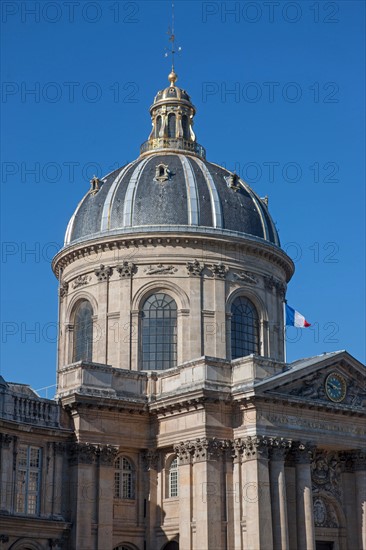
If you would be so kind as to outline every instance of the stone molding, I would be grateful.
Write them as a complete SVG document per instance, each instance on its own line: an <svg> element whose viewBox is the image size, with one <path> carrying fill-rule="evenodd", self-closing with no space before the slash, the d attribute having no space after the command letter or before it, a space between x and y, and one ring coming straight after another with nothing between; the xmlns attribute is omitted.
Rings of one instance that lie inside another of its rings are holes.
<svg viewBox="0 0 366 550"><path fill-rule="evenodd" d="M284 298L285 297L286 289L286 285L284 284L280 281L276 279L272 276L265 276L264 279L264 285L267 290L272 291L273 289L277 289L276 290L280 296L280 297Z"/></svg>
<svg viewBox="0 0 366 550"><path fill-rule="evenodd" d="M268 437L257 435L233 440L221 440L214 438L200 438L193 440L182 442L174 446L174 451L179 458L180 464L185 464L210 460L217 460L224 454L230 454L235 463L235 461L265 458L266 459L270 457L274 460L284 460L287 453L289 453L293 445L292 439L287 440L282 438Z"/></svg>
<svg viewBox="0 0 366 550"><path fill-rule="evenodd" d="M295 464L310 464L312 461L315 448L311 443L297 443L297 445L293 448L292 452L292 456Z"/></svg>
<svg viewBox="0 0 366 550"><path fill-rule="evenodd" d="M65 281L64 281L60 283L59 290L59 295L62 300L67 294L68 293L69 283Z"/></svg>
<svg viewBox="0 0 366 550"><path fill-rule="evenodd" d="M137 265L132 262L125 261L121 264L116 266L116 270L120 275L121 278L132 277L137 271Z"/></svg>
<svg viewBox="0 0 366 550"><path fill-rule="evenodd" d="M207 242L208 235L189 235L179 236L174 237L156 236L147 237L145 236L127 236L119 235L112 237L109 241L107 236L101 237L98 243L93 242L75 243L60 251L55 257L52 262L52 267L57 277L60 277L60 268L63 269L78 259L87 258L94 254L98 257L100 253L129 248L148 245L152 246L173 244L179 244L191 247L200 243L207 248L207 243L214 243L221 242L224 246L228 246L226 239L218 239L214 237ZM283 251L274 245L257 241L246 240L241 237L235 239L234 245L244 254L248 254L271 261L285 271L287 279L290 279L294 270L294 265L292 261Z"/></svg>
<svg viewBox="0 0 366 550"><path fill-rule="evenodd" d="M218 460L226 449L230 446L230 442L226 440L219 440L215 438L198 438L195 440L191 440L184 442L180 442L179 444L174 446L174 451L177 455L179 459L179 463L182 464L196 463L211 460Z"/></svg>
<svg viewBox="0 0 366 550"><path fill-rule="evenodd" d="M266 459L271 458L275 460L285 459L286 456L293 444L292 440L286 440L282 438L271 437L267 437L259 435L254 436L249 436L243 439L238 439L234 440L233 448L234 452L233 457L237 460L243 459L247 460L254 459L259 459L261 458Z"/></svg>
<svg viewBox="0 0 366 550"><path fill-rule="evenodd" d="M101 264L100 267L95 269L94 272L99 282L105 281L109 281L108 280L112 273L112 267Z"/></svg>
<svg viewBox="0 0 366 550"><path fill-rule="evenodd" d="M198 277L199 277L205 268L205 264L200 263L196 258L193 262L187 262L186 265L187 271L189 276Z"/></svg>
<svg viewBox="0 0 366 550"><path fill-rule="evenodd" d="M70 464L94 464L98 463L104 466L113 466L115 460L118 453L118 448L114 447L111 445L95 445L88 443L83 443L75 442L68 445L68 453Z"/></svg>
<svg viewBox="0 0 366 550"><path fill-rule="evenodd" d="M229 271L227 267L221 262L220 263L214 264L211 265L210 268L215 278L221 279L225 279L226 275L228 272Z"/></svg>
<svg viewBox="0 0 366 550"><path fill-rule="evenodd" d="M12 442L15 441L16 441L16 436L4 433L0 433L0 448L9 449Z"/></svg>
<svg viewBox="0 0 366 550"><path fill-rule="evenodd" d="M159 451L155 450L147 450L142 453L142 459L143 467L144 471L148 471L153 470L158 471L159 459L160 456Z"/></svg>

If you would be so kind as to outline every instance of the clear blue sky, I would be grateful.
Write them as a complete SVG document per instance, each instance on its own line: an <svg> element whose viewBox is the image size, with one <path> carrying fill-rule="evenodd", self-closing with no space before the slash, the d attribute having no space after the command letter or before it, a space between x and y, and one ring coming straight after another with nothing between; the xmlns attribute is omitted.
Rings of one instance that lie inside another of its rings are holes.
<svg viewBox="0 0 366 550"><path fill-rule="evenodd" d="M288 288L287 302L304 314L313 327L299 332L288 330L288 360L344 348L360 360L365 361L365 175L364 40L365 30L363 1L330 2L179 2L175 3L177 40L183 51L175 63L180 85L188 90L197 108L195 128L199 142L207 148L207 159L237 170L261 196L268 195L270 210L278 228L284 249L295 259L296 272ZM138 156L140 144L147 138L151 127L148 109L157 90L166 86L169 63L164 57L171 9L169 2L104 2L1 2L2 15L2 182L1 197L2 219L2 334L1 373L7 380L22 381L36 388L54 384L56 359L57 282L50 268L50 260L62 243L67 222L94 174L102 175Z"/></svg>

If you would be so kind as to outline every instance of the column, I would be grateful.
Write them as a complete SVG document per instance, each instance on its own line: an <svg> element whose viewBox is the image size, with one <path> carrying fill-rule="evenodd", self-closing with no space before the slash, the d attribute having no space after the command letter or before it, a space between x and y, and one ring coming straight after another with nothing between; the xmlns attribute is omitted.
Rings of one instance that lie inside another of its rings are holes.
<svg viewBox="0 0 366 550"><path fill-rule="evenodd" d="M156 535L155 537L157 522L156 512L157 510L157 486L158 484L157 475L159 464L159 452L152 450L148 450L143 455L143 461L145 473L146 487L145 493L146 497L146 530L147 550L154 550L156 547Z"/></svg>
<svg viewBox="0 0 366 550"><path fill-rule="evenodd" d="M215 349L214 357L222 358L226 359L226 310L225 312L226 302L225 296L226 288L226 274L228 270L224 264L220 263L212 266L212 269L215 277L214 282L215 302L214 306L216 326Z"/></svg>
<svg viewBox="0 0 366 550"><path fill-rule="evenodd" d="M297 540L298 550L315 550L315 532L313 512L312 484L311 475L311 468L312 450L310 446L299 444L295 452L296 470L296 504L297 526Z"/></svg>
<svg viewBox="0 0 366 550"><path fill-rule="evenodd" d="M286 486L287 507L288 525L289 542L289 546L291 550L297 550L297 528L296 505L296 475L295 464L288 455L285 468Z"/></svg>
<svg viewBox="0 0 366 550"><path fill-rule="evenodd" d="M92 358L94 362L105 364L107 363L108 335L108 325L107 316L109 309L109 278L112 273L112 268L101 264L100 267L94 270L98 283L98 311L97 318L94 317L93 336L93 353Z"/></svg>
<svg viewBox="0 0 366 550"><path fill-rule="evenodd" d="M244 473L243 486L243 499L244 517L246 520L246 547L249 549L272 550L273 546L271 503L268 460L268 440L260 436L248 437L244 440L244 454L245 460L243 466Z"/></svg>
<svg viewBox="0 0 366 550"><path fill-rule="evenodd" d="M13 490L13 479L14 471L13 466L14 448L13 441L15 445L15 437L4 433L0 434L0 455L1 453L0 462L1 469L0 490L0 510L8 513L12 513L11 505Z"/></svg>
<svg viewBox="0 0 366 550"><path fill-rule="evenodd" d="M98 506L97 515L98 519L97 532L97 548L113 548L113 509L114 487L114 464L118 451L118 449L109 445L105 445L98 448L98 486L99 490L96 496L97 506Z"/></svg>
<svg viewBox="0 0 366 550"><path fill-rule="evenodd" d="M138 271L138 267L132 262L125 260L115 268L120 275L119 296L119 313L118 350L118 367L123 369L138 370L138 352L137 354L138 342L139 318L138 311L132 312L132 299L133 281L134 274Z"/></svg>
<svg viewBox="0 0 366 550"><path fill-rule="evenodd" d="M64 515L63 507L65 500L65 495L66 491L64 486L63 473L63 468L64 458L66 454L66 445L61 442L57 442L53 444L54 450L54 472L52 498L52 515Z"/></svg>
<svg viewBox="0 0 366 550"><path fill-rule="evenodd" d="M242 471L242 461L243 445L240 439L233 441L233 516L233 534L234 542L233 547L236 550L242 550L243 548L242 523L243 513L242 486L243 488Z"/></svg>
<svg viewBox="0 0 366 550"><path fill-rule="evenodd" d="M95 514L96 497L95 493L96 483L96 472L95 463L97 455L97 447L93 445L85 443L74 443L69 446L70 468L70 489L69 502L72 526L71 533L71 546L70 550L95 550L96 546L94 536L92 536L92 524L96 521Z"/></svg>
<svg viewBox="0 0 366 550"><path fill-rule="evenodd" d="M183 355L183 361L191 360L203 356L203 336L204 338L203 330L202 311L203 307L202 300L203 285L202 276L203 265L197 259L192 262L187 262L187 269L189 276L190 313L188 326L189 336L189 342L186 344Z"/></svg>
<svg viewBox="0 0 366 550"><path fill-rule="evenodd" d="M285 469L284 462L287 451L287 444L272 448L271 452L270 469L271 500L272 510L273 542L273 550L289 550L289 541L288 526Z"/></svg>
<svg viewBox="0 0 366 550"><path fill-rule="evenodd" d="M194 450L193 457L193 477L194 497L193 501L194 505L193 514L196 524L196 533L193 548L196 550L223 548L223 514L222 505L223 501L222 488L222 442L214 439L204 439L195 440L192 444ZM186 550L184 544L180 545Z"/></svg>
<svg viewBox="0 0 366 550"><path fill-rule="evenodd" d="M182 443L174 447L174 450L178 456L179 468L179 546L185 550L192 550L193 547L192 542L192 487L193 483L192 476L192 463L191 448L189 442L187 443Z"/></svg>
<svg viewBox="0 0 366 550"><path fill-rule="evenodd" d="M361 451L362 450L354 452L355 486L356 484L356 511L358 523L359 545L360 550L366 550L366 451Z"/></svg>

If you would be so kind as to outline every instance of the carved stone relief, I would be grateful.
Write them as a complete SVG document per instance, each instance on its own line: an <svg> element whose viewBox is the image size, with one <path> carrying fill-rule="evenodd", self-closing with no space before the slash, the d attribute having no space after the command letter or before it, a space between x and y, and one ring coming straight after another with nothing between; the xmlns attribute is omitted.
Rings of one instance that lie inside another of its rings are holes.
<svg viewBox="0 0 366 550"><path fill-rule="evenodd" d="M155 265L151 265L147 268L144 270L145 274L150 275L160 275L173 274L177 272L177 268L172 265L169 265L165 266L162 264L159 264Z"/></svg>
<svg viewBox="0 0 366 550"><path fill-rule="evenodd" d="M62 299L66 296L68 291L69 285L66 281L60 283L59 292L60 298Z"/></svg>
<svg viewBox="0 0 366 550"><path fill-rule="evenodd" d="M72 285L73 289L79 288L79 287L87 285L90 280L90 276L86 275L80 275L73 281Z"/></svg>
<svg viewBox="0 0 366 550"><path fill-rule="evenodd" d="M341 462L337 453L332 451L328 451L318 450L315 454L314 459L312 462L311 466L313 489L314 494L320 491L325 491L330 493L338 499L341 499Z"/></svg>
<svg viewBox="0 0 366 550"><path fill-rule="evenodd" d="M316 527L320 527L337 528L339 527L337 516L332 505L326 501L322 498L318 496L314 498L313 506L314 512L314 522Z"/></svg>
<svg viewBox="0 0 366 550"><path fill-rule="evenodd" d="M258 284L259 280L254 273L252 273L248 271L242 271L240 272L233 272L232 275L233 280L244 282L248 284L252 284L254 285Z"/></svg>
<svg viewBox="0 0 366 550"><path fill-rule="evenodd" d="M224 279L225 278L228 271L228 269L221 261L220 263L211 265L210 268L215 278L220 278Z"/></svg>

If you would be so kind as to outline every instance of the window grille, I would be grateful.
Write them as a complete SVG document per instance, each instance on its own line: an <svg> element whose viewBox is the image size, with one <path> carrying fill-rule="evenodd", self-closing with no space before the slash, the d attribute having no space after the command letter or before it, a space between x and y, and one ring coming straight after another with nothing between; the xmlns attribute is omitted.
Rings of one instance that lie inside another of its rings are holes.
<svg viewBox="0 0 366 550"><path fill-rule="evenodd" d="M16 512L31 515L37 515L39 512L40 490L41 468L41 449L37 447L20 445L18 449L17 462L16 504Z"/></svg>
<svg viewBox="0 0 366 550"><path fill-rule="evenodd" d="M164 370L176 366L177 360L177 307L175 301L168 295L164 293L158 293L149 297L145 302L142 309L141 331L142 349L142 370Z"/></svg>

